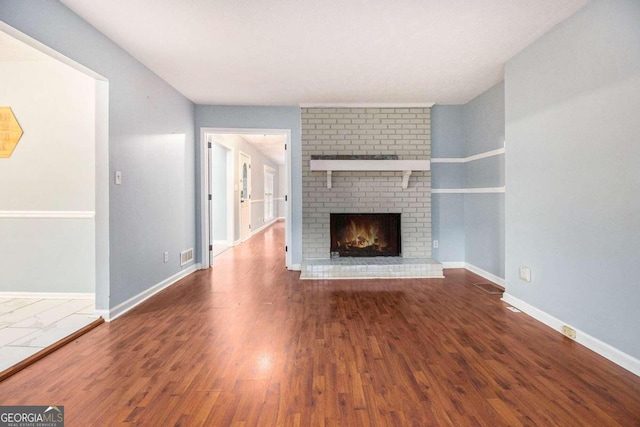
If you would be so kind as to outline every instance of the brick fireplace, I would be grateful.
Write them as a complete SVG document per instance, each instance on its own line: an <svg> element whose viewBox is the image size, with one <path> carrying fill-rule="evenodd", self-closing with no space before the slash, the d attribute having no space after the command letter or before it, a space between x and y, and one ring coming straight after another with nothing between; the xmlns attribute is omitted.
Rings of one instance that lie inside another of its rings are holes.
<svg viewBox="0 0 640 427"><path fill-rule="evenodd" d="M333 169L319 170L311 168L312 160L329 158L344 159L377 158L391 159L402 164L430 160L430 108L303 108L301 116L302 122L302 150L303 222L302 233L303 264L327 264L331 259L332 245L330 227L332 214L377 214L394 213L400 216L401 257L393 261L378 260L378 264L387 262L405 264L410 260L431 261L431 176L429 170L388 170L372 168L364 170ZM441 265L436 277L442 277Z"/></svg>

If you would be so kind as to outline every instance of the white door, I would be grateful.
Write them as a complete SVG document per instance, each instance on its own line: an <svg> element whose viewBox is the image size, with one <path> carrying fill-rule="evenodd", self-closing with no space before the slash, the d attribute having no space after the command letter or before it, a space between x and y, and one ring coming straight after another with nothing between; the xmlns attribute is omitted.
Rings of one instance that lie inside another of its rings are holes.
<svg viewBox="0 0 640 427"><path fill-rule="evenodd" d="M212 141L211 136L208 136L208 143L207 158L209 175L208 176L208 185L209 191L208 200L209 222L209 265L212 265L214 257L212 247L214 238L213 237L213 228L214 220L211 189L212 189Z"/></svg>
<svg viewBox="0 0 640 427"><path fill-rule="evenodd" d="M251 157L241 152L239 153L240 161L239 173L240 189L240 240L243 241L250 237L251 229Z"/></svg>

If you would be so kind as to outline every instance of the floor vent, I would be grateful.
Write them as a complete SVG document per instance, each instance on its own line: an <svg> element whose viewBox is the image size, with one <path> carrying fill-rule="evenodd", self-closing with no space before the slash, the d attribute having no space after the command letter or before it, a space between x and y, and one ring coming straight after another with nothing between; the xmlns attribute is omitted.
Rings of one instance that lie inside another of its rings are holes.
<svg viewBox="0 0 640 427"><path fill-rule="evenodd" d="M181 263L180 265L183 266L187 264L192 261L193 261L193 247L182 252L180 257Z"/></svg>

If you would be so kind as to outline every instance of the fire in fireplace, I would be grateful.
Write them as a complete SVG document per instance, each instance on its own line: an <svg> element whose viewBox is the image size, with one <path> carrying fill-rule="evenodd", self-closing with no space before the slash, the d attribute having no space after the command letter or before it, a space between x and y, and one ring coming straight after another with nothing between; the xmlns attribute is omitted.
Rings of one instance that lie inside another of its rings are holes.
<svg viewBox="0 0 640 427"><path fill-rule="evenodd" d="M335 214L331 213L330 220L331 256L345 257L401 256L400 213L348 214Z"/></svg>

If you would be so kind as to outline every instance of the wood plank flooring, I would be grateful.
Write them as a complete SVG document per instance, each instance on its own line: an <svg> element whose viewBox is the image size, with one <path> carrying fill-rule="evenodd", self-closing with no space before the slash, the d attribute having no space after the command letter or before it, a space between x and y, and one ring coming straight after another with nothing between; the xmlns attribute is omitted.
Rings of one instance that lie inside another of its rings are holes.
<svg viewBox="0 0 640 427"><path fill-rule="evenodd" d="M394 426L503 426L640 426L640 379L524 314L507 311L499 295L491 295L472 285L485 280L465 270L446 270L446 279L323 281L298 281L299 273L284 270L283 223L278 223L245 243L218 256L211 270L195 273L110 324L104 324L0 384L0 405L64 405L67 425L214 426Z"/></svg>

